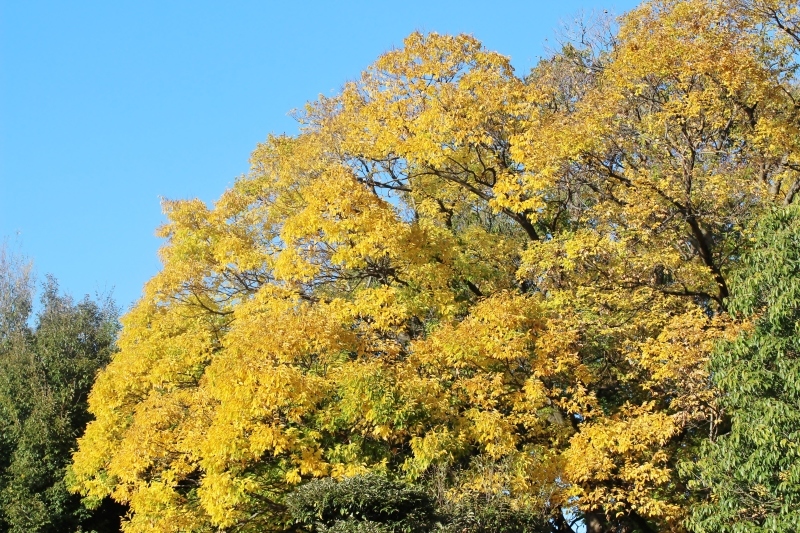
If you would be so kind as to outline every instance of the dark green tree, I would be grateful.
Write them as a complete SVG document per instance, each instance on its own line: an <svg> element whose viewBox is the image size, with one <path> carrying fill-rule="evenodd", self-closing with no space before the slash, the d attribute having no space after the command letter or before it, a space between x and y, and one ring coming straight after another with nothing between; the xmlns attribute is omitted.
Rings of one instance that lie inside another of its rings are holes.
<svg viewBox="0 0 800 533"><path fill-rule="evenodd" d="M700 533L790 532L800 530L800 206L789 206L766 215L758 227L753 248L743 259L741 268L735 278L728 308L735 316L752 319L753 326L733 341L718 346L711 363L715 383L722 393L722 404L730 419L730 431L704 446L699 461L689 469L699 487L708 492L708 498L694 509L689 522L690 527Z"/></svg>
<svg viewBox="0 0 800 533"><path fill-rule="evenodd" d="M117 312L110 299L98 303L86 298L78 303L59 293L57 284L52 277L45 283L39 312L32 318L33 284L26 265L3 254L0 258L0 395L0 533L46 533L88 531L118 531L122 508L107 501L94 511L84 508L77 496L67 493L64 478L76 441L88 422L87 397L97 371L109 362L118 329Z"/></svg>

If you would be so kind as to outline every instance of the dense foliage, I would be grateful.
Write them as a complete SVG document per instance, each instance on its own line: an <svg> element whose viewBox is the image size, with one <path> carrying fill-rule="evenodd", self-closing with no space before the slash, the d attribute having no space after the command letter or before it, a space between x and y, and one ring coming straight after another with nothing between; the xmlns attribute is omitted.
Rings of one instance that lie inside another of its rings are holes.
<svg viewBox="0 0 800 533"><path fill-rule="evenodd" d="M388 533L404 533L429 531L433 526L435 511L432 500L426 493L376 475L349 477L339 483L330 479L315 480L300 487L287 498L288 509L295 523L309 526L315 531L323 532L358 531L370 527L377 531L384 531Z"/></svg>
<svg viewBox="0 0 800 533"><path fill-rule="evenodd" d="M286 497L286 502L292 524L305 531L353 533L360 532L403 533L407 532L472 533L548 533L557 529L537 515L518 511L510 507L505 494L474 494L452 503L445 498L435 498L431 487L411 486L373 473L335 481L330 478L312 480L302 485Z"/></svg>
<svg viewBox="0 0 800 533"><path fill-rule="evenodd" d="M76 442L90 418L87 409L87 397L95 375L110 359L118 326L115 309L109 303L99 304L87 299L77 303L58 293L57 286L51 278L45 286L38 315L31 321L33 290L29 267L0 251L0 389L0 533L61 533L95 529L102 532L118 530L122 509L109 501L93 511L82 506L79 498L68 492L64 479Z"/></svg>
<svg viewBox="0 0 800 533"><path fill-rule="evenodd" d="M618 32L587 33L519 78L506 57L486 50L473 37L412 34L334 96L307 104L298 137L271 137L252 154L252 169L210 208L198 200L166 202L162 272L148 282L143 297L124 318L118 353L100 374L88 402L94 416L74 457L72 489L95 501L108 497L131 506L125 532L282 531L291 520L287 495L313 478L330 478L323 487L372 472L433 488L442 507L489 501L562 533L573 531L570 521L578 517L589 532L684 531L690 507L706 498L688 487L677 466L695 458L700 443L727 429L726 412L742 408L735 394L719 403L718 392L708 362L715 344L736 338L750 313L728 314L732 275L754 241L754 221L777 206L793 204L800 190L800 93L796 76L800 54L799 7L790 0L653 0L623 17ZM323 527L381 529L385 520Z"/></svg>
<svg viewBox="0 0 800 533"><path fill-rule="evenodd" d="M733 342L720 345L711 360L711 368L717 385L724 395L721 404L731 417L731 431L706 447L698 467L700 484L711 491L712 499L697 508L692 521L697 532L780 532L796 530L800 515L800 416L798 409L800 403L800 208L793 206L769 215L758 228L754 250L746 258L737 278L730 308L733 313L754 317L753 326Z"/></svg>

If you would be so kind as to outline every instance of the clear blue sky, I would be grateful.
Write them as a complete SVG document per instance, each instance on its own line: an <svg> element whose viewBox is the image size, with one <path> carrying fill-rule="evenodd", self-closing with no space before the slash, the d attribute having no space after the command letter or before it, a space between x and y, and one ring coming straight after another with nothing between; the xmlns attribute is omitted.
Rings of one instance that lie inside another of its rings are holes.
<svg viewBox="0 0 800 533"><path fill-rule="evenodd" d="M139 297L143 283L158 271L156 227L162 223L159 198L198 198L211 203L247 169L249 153L271 132L296 133L296 124L286 113L320 94L331 94L386 50L400 46L404 37L414 30L473 34L489 48L510 56L518 73L526 73L553 40L557 29L580 14L606 10L619 14L639 4L634 0L486 1L230 1L40 1L0 0L0 240L33 259L38 276L53 273L65 291L77 296L112 290L116 301L125 309Z"/></svg>

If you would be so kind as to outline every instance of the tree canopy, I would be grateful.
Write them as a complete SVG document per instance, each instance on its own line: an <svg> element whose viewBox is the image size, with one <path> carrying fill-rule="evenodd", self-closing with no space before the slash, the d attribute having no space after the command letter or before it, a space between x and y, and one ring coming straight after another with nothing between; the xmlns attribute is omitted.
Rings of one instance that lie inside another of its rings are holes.
<svg viewBox="0 0 800 533"><path fill-rule="evenodd" d="M800 418L797 407L800 402L800 249L800 210L794 205L769 214L759 225L754 249L748 254L738 274L730 311L754 318L753 325L732 342L720 344L712 357L711 366L715 381L723 394L721 404L731 416L731 431L714 442L708 442L693 472L701 486L712 493L712 498L697 507L691 519L694 530L701 532L792 531L800 519Z"/></svg>
<svg viewBox="0 0 800 533"><path fill-rule="evenodd" d="M730 276L753 241L754 220L774 206L793 203L800 188L800 107L797 103L798 5L787 0L654 0L621 17L619 30L570 43L524 76L516 75L508 59L465 35L413 34L332 97L321 97L298 114L303 130L298 136L271 136L252 153L252 168L210 208L198 200L165 202L163 270L147 283L139 303L124 317L118 352L99 376L89 399L92 420L73 459L73 489L92 499L110 497L131 506L125 532L282 531L287 522L286 494L313 477L341 479L373 472L437 487L453 503L482 494L502 494L511 509L537 516L554 531L571 531L566 516L581 516L589 531L682 531L693 496L677 469L701 440L718 432L723 415L707 366L713 346L747 326L729 316Z"/></svg>
<svg viewBox="0 0 800 533"><path fill-rule="evenodd" d="M0 533L58 533L97 530L102 533L117 531L123 509L111 501L97 502L101 506L93 511L82 506L79 498L69 493L64 479L76 442L90 418L87 408L87 397L97 371L109 362L118 328L117 313L111 301L98 303L88 299L77 302L59 292L55 280L51 278L45 283L38 312L33 316L34 283L29 264L13 257L0 247Z"/></svg>

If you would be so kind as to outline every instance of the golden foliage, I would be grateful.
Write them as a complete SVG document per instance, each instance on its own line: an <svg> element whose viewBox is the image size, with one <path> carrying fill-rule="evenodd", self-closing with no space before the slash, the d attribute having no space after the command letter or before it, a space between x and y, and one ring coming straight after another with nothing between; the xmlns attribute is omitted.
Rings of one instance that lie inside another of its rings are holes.
<svg viewBox="0 0 800 533"><path fill-rule="evenodd" d="M281 529L282 495L306 478L389 470L418 480L437 468L453 472L453 497L471 491L507 493L515 505L539 508L545 517L571 504L614 520L641 519L678 531L685 506L674 465L683 448L713 429L716 406L704 365L715 339L733 331L724 309L727 273L748 243L750 219L773 201L792 201L798 186L800 158L792 41L763 29L775 23L750 3L664 0L645 4L624 17L618 36L603 49L569 46L520 79L506 57L485 50L473 37L413 34L335 96L307 104L299 137L271 137L253 153L251 175L241 179L210 209L199 201L166 202L164 269L147 284L142 301L125 317L119 354L100 376L89 400L94 417L74 457L75 491L97 498L109 495L132 506L125 532Z"/></svg>

